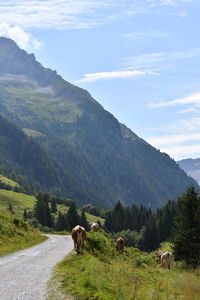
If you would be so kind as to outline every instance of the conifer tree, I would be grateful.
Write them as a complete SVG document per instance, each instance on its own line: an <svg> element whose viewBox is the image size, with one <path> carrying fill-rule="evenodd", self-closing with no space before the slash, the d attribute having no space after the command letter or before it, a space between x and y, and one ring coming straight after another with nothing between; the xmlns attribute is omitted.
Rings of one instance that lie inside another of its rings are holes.
<svg viewBox="0 0 200 300"><path fill-rule="evenodd" d="M44 220L45 220L44 224L45 223L44 225L50 227L52 227L53 223L53 222L49 206L49 204L46 200L45 202L45 209L44 213L45 215Z"/></svg>
<svg viewBox="0 0 200 300"><path fill-rule="evenodd" d="M194 187L190 187L185 194L182 195L179 199L179 203L180 209L176 218L175 219L175 227L173 231L173 236L172 240L174 245L173 248L176 259L184 260L188 266L195 268L200 265L200 198L197 192Z"/></svg>
<svg viewBox="0 0 200 300"><path fill-rule="evenodd" d="M59 210L58 218L56 224L56 230L59 231L67 230L68 231L70 230L69 225L68 218L67 220L67 215L62 214Z"/></svg>
<svg viewBox="0 0 200 300"><path fill-rule="evenodd" d="M153 217L150 219L149 219L147 223L142 227L141 232L141 238L139 243L139 247L141 250L148 251L152 251L158 248L159 244L159 233L155 218Z"/></svg>
<svg viewBox="0 0 200 300"><path fill-rule="evenodd" d="M38 221L44 226L46 226L51 227L53 224L53 222L50 211L48 201L47 202L48 196L47 198L48 193L41 193L41 192L36 195L37 200L35 208L35 216Z"/></svg>
<svg viewBox="0 0 200 300"><path fill-rule="evenodd" d="M79 224L80 220L80 218L77 211L76 206L76 205L73 201L70 206L68 211L67 216L69 222L70 230L74 227Z"/></svg>
<svg viewBox="0 0 200 300"><path fill-rule="evenodd" d="M80 221L80 225L84 227L86 229L84 230L89 230L89 224L86 218L86 216L84 210L81 211Z"/></svg>
<svg viewBox="0 0 200 300"><path fill-rule="evenodd" d="M26 209L24 209L23 216L25 220L28 218Z"/></svg>
<svg viewBox="0 0 200 300"><path fill-rule="evenodd" d="M45 225L46 225L45 222L45 202L42 196L42 193L38 193L36 197L37 199L37 201L35 207L35 216L37 220L38 220L40 224Z"/></svg>
<svg viewBox="0 0 200 300"><path fill-rule="evenodd" d="M51 211L52 213L56 213L57 212L57 208L55 196L54 198L52 195L51 200Z"/></svg>

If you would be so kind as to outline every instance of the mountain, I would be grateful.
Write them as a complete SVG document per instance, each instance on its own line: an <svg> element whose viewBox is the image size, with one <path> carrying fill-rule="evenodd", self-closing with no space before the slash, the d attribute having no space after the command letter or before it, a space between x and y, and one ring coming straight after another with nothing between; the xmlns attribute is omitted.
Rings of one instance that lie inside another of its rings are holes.
<svg viewBox="0 0 200 300"><path fill-rule="evenodd" d="M196 158L198 159L185 159L178 161L177 162L181 169L183 169L187 174L193 178L200 184L200 158Z"/></svg>
<svg viewBox="0 0 200 300"><path fill-rule="evenodd" d="M27 136L20 128L11 122L5 119L0 115L0 169L7 170L11 170L22 176L28 177L38 188L49 191L53 193L64 195L75 198L78 197L79 190L71 178L69 174L61 168L59 166L53 159L49 157L39 144L32 138ZM1 175L0 179L7 179ZM81 195L84 197L84 194Z"/></svg>
<svg viewBox="0 0 200 300"><path fill-rule="evenodd" d="M192 178L188 177L168 155L157 150L140 138L108 112L86 91L67 82L54 71L45 68L36 61L33 54L28 54L17 46L14 41L4 38L0 38L0 111L4 117L16 123L27 135L31 135L40 145L50 158L56 162L63 172L67 172L76 186L71 186L71 190L80 189L77 198L79 204L90 203L110 208L118 200L127 205L140 204L154 208L161 206L169 199L174 199L189 186L197 184Z"/></svg>

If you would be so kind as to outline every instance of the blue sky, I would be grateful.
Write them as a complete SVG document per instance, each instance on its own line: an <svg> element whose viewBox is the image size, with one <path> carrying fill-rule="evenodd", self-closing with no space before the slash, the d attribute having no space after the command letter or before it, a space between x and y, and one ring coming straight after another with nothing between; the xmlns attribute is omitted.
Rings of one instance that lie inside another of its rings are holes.
<svg viewBox="0 0 200 300"><path fill-rule="evenodd" d="M36 58L45 66L57 71L65 79L85 89L121 122L125 124L141 137L160 150L167 153L174 159L191 158L200 157L200 39L199 28L200 0L194 0L61 0L40 0L28 1L20 0L0 1L0 35L9 37L15 40L20 47L31 53L35 53Z"/></svg>

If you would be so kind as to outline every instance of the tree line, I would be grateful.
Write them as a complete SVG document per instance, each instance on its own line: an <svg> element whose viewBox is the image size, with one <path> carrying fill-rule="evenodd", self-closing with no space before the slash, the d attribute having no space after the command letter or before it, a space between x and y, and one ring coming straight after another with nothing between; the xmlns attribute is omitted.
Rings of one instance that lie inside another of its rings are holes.
<svg viewBox="0 0 200 300"><path fill-rule="evenodd" d="M171 242L173 246L173 251L176 259L184 260L186 264L195 267L200 266L200 198L195 187L189 187L185 193L178 197L177 201L169 201L163 208L159 208L156 212L153 212L149 209L142 206L138 207L134 205L131 207L124 207L119 201L114 208L107 213L105 221L105 229L115 237L121 236L125 239L127 246L132 246L137 247L141 250L146 251L152 251L158 248L160 243L167 240Z"/></svg>
<svg viewBox="0 0 200 300"><path fill-rule="evenodd" d="M89 224L86 218L84 210L81 211L81 215L78 214L77 208L75 202L71 200L64 199L58 196L55 196L45 192L39 192L36 196L37 202L34 211L34 216L37 220L42 226L46 226L53 229L57 231L62 231L64 230L69 231L73 230L71 229L78 224L82 226L87 230L89 229ZM58 211L57 206L58 203L68 205L69 207L68 211L64 212ZM27 219L28 217L27 213L26 215Z"/></svg>
<svg viewBox="0 0 200 300"><path fill-rule="evenodd" d="M167 240L172 242L173 246L173 251L176 259L185 261L187 265L191 266L195 268L200 265L200 198L195 187L189 187L185 193L178 197L177 201L169 201L163 208L159 208L156 212L152 212L151 209L141 206L132 205L131 207L125 207L118 201L113 209L108 211L104 210L105 218L104 229L108 232L115 238L122 236L126 242L126 246L132 246L137 247L143 251L152 251L158 248L160 243ZM79 215L75 202L71 200L62 199L61 197L52 195L44 192L41 192L36 195L37 200L33 215L40 224L58 231L64 230L69 231L78 224L89 230L89 225L85 215L85 210L93 208L89 205L84 206ZM63 212L58 210L57 204L66 202L69 207L68 211ZM102 213L102 209L96 206L96 215ZM26 218L30 217L25 212L24 217Z"/></svg>

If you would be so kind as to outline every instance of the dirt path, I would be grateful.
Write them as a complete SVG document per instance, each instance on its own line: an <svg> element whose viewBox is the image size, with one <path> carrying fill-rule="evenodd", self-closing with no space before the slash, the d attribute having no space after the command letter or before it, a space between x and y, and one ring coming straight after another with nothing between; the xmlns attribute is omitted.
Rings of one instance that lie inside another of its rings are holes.
<svg viewBox="0 0 200 300"><path fill-rule="evenodd" d="M41 244L26 250L18 252L14 254L2 257L0 257L0 300L46 300L46 285L51 276L53 267L60 261L73 249L73 244L70 236L48 235L49 239L45 242Z"/></svg>

